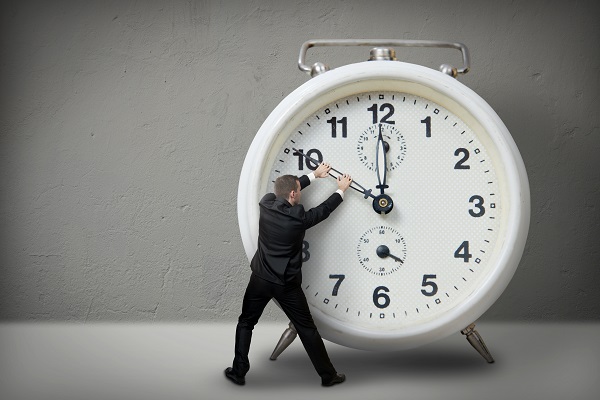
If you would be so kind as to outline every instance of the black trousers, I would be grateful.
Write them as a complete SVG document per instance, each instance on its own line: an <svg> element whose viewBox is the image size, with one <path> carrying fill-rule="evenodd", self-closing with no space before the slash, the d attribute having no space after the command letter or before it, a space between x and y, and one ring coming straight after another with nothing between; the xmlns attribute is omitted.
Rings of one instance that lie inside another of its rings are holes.
<svg viewBox="0 0 600 400"><path fill-rule="evenodd" d="M240 376L245 376L249 369L250 365L248 357L253 329L269 301L274 298L279 304L286 315L293 324L311 361L317 372L323 381L329 381L335 376L336 371L330 360L321 337L315 325L309 310L307 301L299 283L290 284L283 286L272 283L252 274L243 299L242 312L239 317L236 330L235 355L232 367L234 373Z"/></svg>

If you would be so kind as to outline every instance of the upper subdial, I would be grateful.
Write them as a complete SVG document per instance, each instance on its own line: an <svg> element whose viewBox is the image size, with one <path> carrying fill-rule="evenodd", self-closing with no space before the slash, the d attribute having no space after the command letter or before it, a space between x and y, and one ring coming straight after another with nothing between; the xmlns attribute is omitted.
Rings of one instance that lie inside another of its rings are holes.
<svg viewBox="0 0 600 400"><path fill-rule="evenodd" d="M398 129L391 124L381 123L382 134L384 141L384 145L387 157L387 171L392 171L396 169L404 159L406 154L406 146L405 139ZM357 144L357 153L360 160L369 170L376 171L377 146L376 146L379 133L379 124L368 127L359 137Z"/></svg>

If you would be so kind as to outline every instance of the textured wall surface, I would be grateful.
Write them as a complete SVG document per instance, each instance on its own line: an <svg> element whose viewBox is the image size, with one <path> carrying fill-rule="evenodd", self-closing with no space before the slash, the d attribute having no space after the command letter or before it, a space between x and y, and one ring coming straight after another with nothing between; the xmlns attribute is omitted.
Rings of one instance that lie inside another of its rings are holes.
<svg viewBox="0 0 600 400"><path fill-rule="evenodd" d="M463 41L472 52L472 71L459 79L480 94L497 111L513 135L528 169L532 198L532 217L528 243L520 267L505 293L484 317L491 319L598 319L600 315L600 213L600 119L599 115L600 35L597 1L434 1L211 0L194 2L76 1L31 2L19 1L4 2L1 18L0 100L1 108L0 137L0 320L94 320L161 321L230 320L237 318L249 270L239 233L236 210L238 178L247 149L262 122L283 97L308 79L295 65L303 41L318 38L385 38ZM458 51L398 50L399 59L436 68L443 62L461 64ZM367 59L366 49L310 52L311 61L322 60L333 66ZM267 318L285 320L280 311L270 305Z"/></svg>

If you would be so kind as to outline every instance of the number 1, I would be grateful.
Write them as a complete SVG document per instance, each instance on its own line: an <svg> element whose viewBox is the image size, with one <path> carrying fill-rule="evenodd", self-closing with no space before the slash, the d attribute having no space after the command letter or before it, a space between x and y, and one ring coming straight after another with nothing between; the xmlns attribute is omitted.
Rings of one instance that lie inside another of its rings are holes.
<svg viewBox="0 0 600 400"><path fill-rule="evenodd" d="M424 119L419 122L426 124L426 137L431 137L431 117L429 116Z"/></svg>

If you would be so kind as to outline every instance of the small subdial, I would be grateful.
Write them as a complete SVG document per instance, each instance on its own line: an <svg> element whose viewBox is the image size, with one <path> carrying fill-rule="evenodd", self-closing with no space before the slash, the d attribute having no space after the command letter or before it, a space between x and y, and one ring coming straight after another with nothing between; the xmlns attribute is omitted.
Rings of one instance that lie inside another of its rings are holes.
<svg viewBox="0 0 600 400"><path fill-rule="evenodd" d="M357 248L357 254L360 264L368 271L376 275L382 276L391 274L401 268L407 256L406 243L404 239L397 230L388 226L377 226L370 229L363 234L360 239Z"/></svg>
<svg viewBox="0 0 600 400"><path fill-rule="evenodd" d="M392 125L387 123L382 123L382 134L384 142L385 150L387 154L387 170L392 171L399 167L400 163L404 160L406 153L406 146L405 139L398 129ZM376 167L377 141L379 133L379 124L368 127L360 136L357 143L357 151L360 161L370 170L375 171Z"/></svg>

